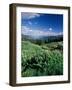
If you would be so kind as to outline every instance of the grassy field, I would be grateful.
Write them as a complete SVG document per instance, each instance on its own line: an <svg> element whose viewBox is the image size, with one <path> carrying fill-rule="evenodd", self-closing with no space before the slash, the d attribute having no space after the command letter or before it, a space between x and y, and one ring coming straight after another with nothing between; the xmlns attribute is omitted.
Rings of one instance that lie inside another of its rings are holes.
<svg viewBox="0 0 72 90"><path fill-rule="evenodd" d="M21 48L22 46L21 51L21 61L22 59L21 64L21 76L24 77L38 76L42 76L55 75L63 75L63 43L62 41L58 42L53 42L45 44L40 45L32 43L33 42L27 41L22 41L21 44Z"/></svg>

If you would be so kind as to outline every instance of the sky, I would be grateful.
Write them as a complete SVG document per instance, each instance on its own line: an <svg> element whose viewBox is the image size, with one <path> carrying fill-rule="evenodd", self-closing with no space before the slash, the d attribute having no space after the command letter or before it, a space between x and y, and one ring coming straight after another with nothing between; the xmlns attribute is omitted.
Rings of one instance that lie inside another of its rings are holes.
<svg viewBox="0 0 72 90"><path fill-rule="evenodd" d="M33 13L21 12L21 32L22 34L36 37L41 36L51 36L62 35L63 33L63 15L59 14L51 14L37 13Z"/></svg>

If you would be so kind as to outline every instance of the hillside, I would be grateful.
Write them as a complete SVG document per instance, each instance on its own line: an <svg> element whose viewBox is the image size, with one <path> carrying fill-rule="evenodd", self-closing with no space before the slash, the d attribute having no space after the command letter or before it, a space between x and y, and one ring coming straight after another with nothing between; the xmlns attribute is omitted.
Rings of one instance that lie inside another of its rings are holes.
<svg viewBox="0 0 72 90"><path fill-rule="evenodd" d="M63 56L61 52L59 52L61 51L57 49L51 50L50 51L51 46L50 48L51 45L47 46L49 45L46 46L46 45L41 46L43 45L37 45L28 41L22 41L22 48L21 52L22 50L21 56L22 54L22 72L21 73L22 77L26 77L31 76L29 77L34 76L38 76L53 75L62 75L63 73ZM52 46L53 48L54 43ZM55 44L56 46L56 43Z"/></svg>

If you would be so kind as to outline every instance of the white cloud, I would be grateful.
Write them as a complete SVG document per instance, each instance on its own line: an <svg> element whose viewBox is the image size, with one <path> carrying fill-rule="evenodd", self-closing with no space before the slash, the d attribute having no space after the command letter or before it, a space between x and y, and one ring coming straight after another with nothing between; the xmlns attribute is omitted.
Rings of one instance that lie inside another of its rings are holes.
<svg viewBox="0 0 72 90"><path fill-rule="evenodd" d="M34 13L30 13L22 12L22 14L21 14L23 19L30 19L38 17L40 17L40 14Z"/></svg>
<svg viewBox="0 0 72 90"><path fill-rule="evenodd" d="M59 35L62 35L63 33L64 32L59 32Z"/></svg>
<svg viewBox="0 0 72 90"><path fill-rule="evenodd" d="M49 31L37 30L33 30L25 26L22 26L22 34L27 35L38 37L39 36L53 36L62 35L63 33L64 32L55 33L57 32Z"/></svg>
<svg viewBox="0 0 72 90"><path fill-rule="evenodd" d="M52 31L54 29L50 28L49 27L49 31Z"/></svg>
<svg viewBox="0 0 72 90"><path fill-rule="evenodd" d="M29 25L32 25L32 22L29 21L29 23L28 21Z"/></svg>

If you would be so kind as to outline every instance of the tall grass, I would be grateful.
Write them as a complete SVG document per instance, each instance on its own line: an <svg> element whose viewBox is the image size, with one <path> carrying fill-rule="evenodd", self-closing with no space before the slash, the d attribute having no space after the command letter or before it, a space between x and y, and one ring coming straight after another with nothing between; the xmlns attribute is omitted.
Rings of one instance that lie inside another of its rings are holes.
<svg viewBox="0 0 72 90"><path fill-rule="evenodd" d="M21 73L22 77L28 77L35 76L39 76L54 75L63 75L63 57L62 53L58 50L54 50L52 51L46 48L43 48L43 47L32 43L27 41L22 41L22 48L21 52L22 50L21 57L21 61L22 59L21 64Z"/></svg>

